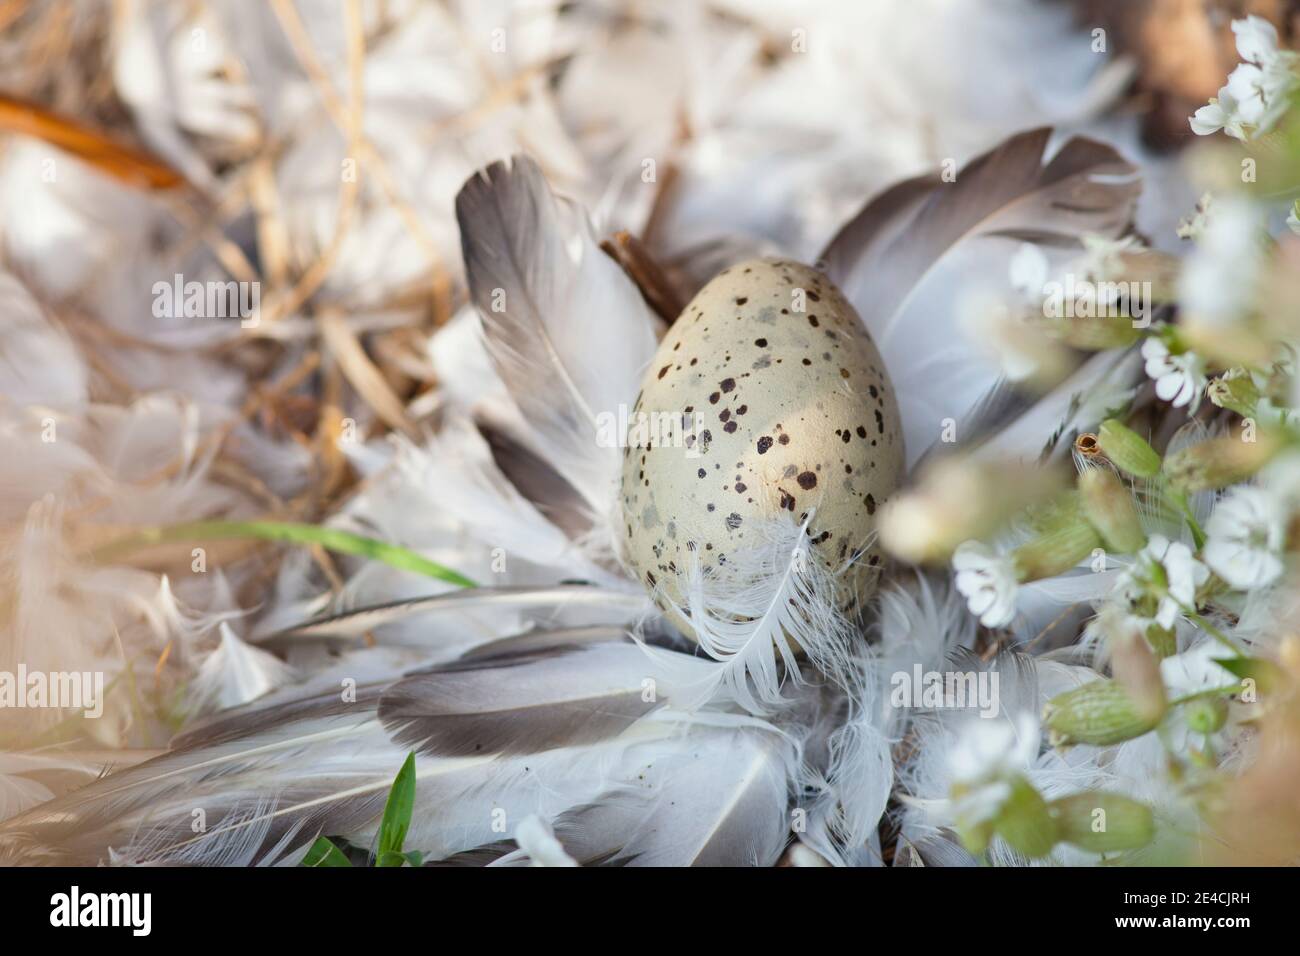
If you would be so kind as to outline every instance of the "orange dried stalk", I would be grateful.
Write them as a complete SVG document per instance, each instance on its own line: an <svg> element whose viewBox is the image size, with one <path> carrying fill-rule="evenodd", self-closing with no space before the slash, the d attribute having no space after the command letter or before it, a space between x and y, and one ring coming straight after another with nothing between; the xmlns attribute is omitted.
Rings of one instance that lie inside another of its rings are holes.
<svg viewBox="0 0 1300 956"><path fill-rule="evenodd" d="M103 134L74 120L33 104L0 94L0 131L16 132L43 140L80 159L104 173L131 186L155 190L171 189L186 184L184 177L159 159L142 150L116 142Z"/></svg>

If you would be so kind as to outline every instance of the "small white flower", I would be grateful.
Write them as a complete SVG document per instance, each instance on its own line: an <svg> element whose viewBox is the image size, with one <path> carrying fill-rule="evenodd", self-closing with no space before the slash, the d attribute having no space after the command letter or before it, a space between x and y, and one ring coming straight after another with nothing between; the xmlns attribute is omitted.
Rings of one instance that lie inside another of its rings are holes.
<svg viewBox="0 0 1300 956"><path fill-rule="evenodd" d="M1289 94L1296 84L1296 78L1287 68L1262 68L1253 64L1244 63L1237 66L1229 77L1225 88L1236 105L1235 117L1245 130L1253 133L1252 138L1270 130L1287 110Z"/></svg>
<svg viewBox="0 0 1300 956"><path fill-rule="evenodd" d="M1038 246L1030 243L1022 243L1010 261L1009 274L1011 285L1028 302L1037 303L1041 301L1049 275L1049 263L1046 256Z"/></svg>
<svg viewBox="0 0 1300 956"><path fill-rule="evenodd" d="M999 554L979 541L966 541L955 550L952 561L955 572L955 586L966 599L969 610L976 615L985 626L993 628L1003 627L1010 623L1015 613L1018 587L1014 567L1009 556Z"/></svg>
<svg viewBox="0 0 1300 956"><path fill-rule="evenodd" d="M1038 755L1040 744L1040 733L1037 721L1032 713L1025 711L1018 714L1014 723L1006 719L987 720L977 719L966 721L949 755L949 770L954 783L973 785L1001 779L1028 770Z"/></svg>
<svg viewBox="0 0 1300 956"><path fill-rule="evenodd" d="M1235 104L1235 115L1242 123L1251 127L1258 126L1266 112L1265 93L1270 86L1267 76L1260 67L1247 63L1241 63L1229 75L1225 88Z"/></svg>
<svg viewBox="0 0 1300 956"><path fill-rule="evenodd" d="M1195 607L1196 591L1209 578L1209 569L1195 558L1190 548L1182 542L1171 542L1162 535L1152 535L1132 567L1121 576L1112 597L1126 607L1129 615L1143 631L1153 623L1166 630L1172 629L1185 608Z"/></svg>
<svg viewBox="0 0 1300 956"><path fill-rule="evenodd" d="M1277 30L1270 21L1255 15L1250 15L1243 19L1232 21L1231 27L1236 37L1236 47L1242 60L1262 66L1272 65L1290 58L1295 55L1279 48Z"/></svg>
<svg viewBox="0 0 1300 956"><path fill-rule="evenodd" d="M1217 97L1211 99L1207 105L1199 108L1189 120L1192 131L1198 135L1210 135L1222 129L1226 133L1236 139L1243 140L1247 138L1244 123L1239 114L1239 105L1228 86L1219 89Z"/></svg>
<svg viewBox="0 0 1300 956"><path fill-rule="evenodd" d="M1164 659L1159 663L1162 679L1168 693L1174 697L1186 695L1213 688L1230 686L1237 682L1237 678L1215 661L1230 656L1230 652L1213 639L1206 639L1191 649Z"/></svg>
<svg viewBox="0 0 1300 956"><path fill-rule="evenodd" d="M1279 48L1276 29L1267 21L1254 15L1232 23L1239 53L1245 62L1236 67L1225 85L1209 105L1198 109L1190 121L1191 128L1199 135L1207 135L1222 129L1229 135L1242 141L1269 131L1287 109L1290 93L1300 82L1294 71L1298 54Z"/></svg>
<svg viewBox="0 0 1300 956"><path fill-rule="evenodd" d="M1206 526L1207 540L1202 552L1204 560L1217 575L1234 588L1247 589L1262 587L1275 581L1282 573L1284 568L1281 556L1285 541L1286 511L1275 497L1263 489L1255 487L1239 487L1218 502Z"/></svg>
<svg viewBox="0 0 1300 956"><path fill-rule="evenodd" d="M1160 663L1160 675L1169 698L1177 698L1213 689L1240 686L1240 680L1216 661L1232 656L1230 652L1217 641L1203 634L1199 643L1180 653L1163 659ZM1174 720L1166 723L1164 732L1171 751L1181 756L1189 756L1193 735L1185 720ZM1230 709L1225 727L1221 730L1225 738L1231 736L1234 718Z"/></svg>
<svg viewBox="0 0 1300 956"><path fill-rule="evenodd" d="M1011 793L1010 779L1030 768L1038 755L1040 747L1040 730L1033 713L1021 712L1014 723L1007 719L966 721L949 752L949 770L953 787L961 793L953 801L952 809L955 817L964 826L975 826L995 818Z"/></svg>
<svg viewBox="0 0 1300 956"><path fill-rule="evenodd" d="M1152 336L1144 341L1141 352L1145 362L1146 374L1156 381L1156 394L1162 401L1170 401L1175 408L1190 405L1194 410L1207 383L1204 362L1196 355L1190 351L1174 355L1161 338Z"/></svg>
<svg viewBox="0 0 1300 956"><path fill-rule="evenodd" d="M1300 235L1300 200L1296 200L1293 205L1286 220L1286 224L1293 233Z"/></svg>

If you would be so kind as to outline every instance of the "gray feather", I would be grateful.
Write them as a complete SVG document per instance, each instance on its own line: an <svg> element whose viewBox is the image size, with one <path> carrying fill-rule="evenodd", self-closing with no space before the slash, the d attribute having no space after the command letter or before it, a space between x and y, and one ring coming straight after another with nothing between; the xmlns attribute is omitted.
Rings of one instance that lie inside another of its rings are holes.
<svg viewBox="0 0 1300 956"><path fill-rule="evenodd" d="M528 157L514 157L509 163L495 162L466 181L455 201L470 296L481 316L488 352L522 414L535 433L534 449L551 457L551 465L581 495L593 521L605 516L620 466L618 443L599 440L602 415L617 415L620 405L631 405L642 372L655 352L655 319L634 283L599 247L583 209L552 194L538 165Z"/></svg>
<svg viewBox="0 0 1300 956"><path fill-rule="evenodd" d="M886 191L843 227L822 254L830 276L862 311L867 327L879 335L941 258L961 240L980 235L1074 246L1082 234L1117 235L1129 228L1140 185L1134 168L1107 145L1081 137L1070 139L1044 166L1042 157L1052 131L1042 128L1018 134L967 164L950 184L929 176L906 182Z"/></svg>
<svg viewBox="0 0 1300 956"><path fill-rule="evenodd" d="M385 691L379 705L379 717L398 743L425 753L446 756L532 753L557 747L585 744L616 735L640 717L666 702L662 696L646 695L644 686L649 674L649 662L637 645L605 642L453 664L404 679Z"/></svg>
<svg viewBox="0 0 1300 956"><path fill-rule="evenodd" d="M648 606L644 595L579 584L562 584L550 587L522 587L472 588L372 605L310 620L259 638L259 643L274 643L292 639L351 638L359 636L372 629L426 613L451 613L483 608L511 609L524 608L549 608L548 616L567 608L607 609L616 620L632 619Z"/></svg>

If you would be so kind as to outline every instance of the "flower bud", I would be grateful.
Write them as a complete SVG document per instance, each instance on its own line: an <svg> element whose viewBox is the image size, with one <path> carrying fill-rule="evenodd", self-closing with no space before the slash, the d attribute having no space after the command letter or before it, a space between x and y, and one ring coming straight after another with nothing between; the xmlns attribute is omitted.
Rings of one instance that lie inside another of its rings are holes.
<svg viewBox="0 0 1300 956"><path fill-rule="evenodd" d="M1261 432L1251 442L1242 437L1226 435L1197 443L1170 455L1164 462L1163 471L1171 487L1177 492L1190 493L1221 488L1247 480L1266 464L1280 448L1280 442L1270 434Z"/></svg>
<svg viewBox="0 0 1300 956"><path fill-rule="evenodd" d="M1109 645L1111 650L1112 670L1116 682L1128 692L1139 716L1158 722L1167 707L1167 697L1159 662L1165 655L1135 628L1125 629L1113 628L1110 633Z"/></svg>
<svg viewBox="0 0 1300 956"><path fill-rule="evenodd" d="M1140 523L1132 494L1114 473L1105 468L1090 468L1081 474L1078 481L1084 514L1100 535L1105 547L1114 552L1124 554L1140 550L1147 541Z"/></svg>
<svg viewBox="0 0 1300 956"><path fill-rule="evenodd" d="M1161 458L1150 445L1136 433L1115 419L1109 419L1102 423L1098 433L1098 445L1107 458L1120 470L1135 477L1150 478L1160 472Z"/></svg>
<svg viewBox="0 0 1300 956"><path fill-rule="evenodd" d="M1059 839L1090 852L1105 853L1141 848L1152 841L1155 829L1153 814L1148 806L1136 800L1117 794L1102 792L1089 792L1072 795L1052 801L1049 810L1056 824Z"/></svg>
<svg viewBox="0 0 1300 956"><path fill-rule="evenodd" d="M1017 777L1011 784L1011 792L994 821L994 830L1005 842L1020 854L1031 859L1046 856L1057 841L1057 826L1047 803L1034 787L1024 777Z"/></svg>
<svg viewBox="0 0 1300 956"><path fill-rule="evenodd" d="M1112 680L1100 679L1056 696L1044 708L1043 720L1049 731L1049 741L1053 746L1064 747L1080 744L1107 746L1133 739L1153 729L1159 723L1164 711L1153 716L1152 708L1139 705L1124 687Z"/></svg>
<svg viewBox="0 0 1300 956"><path fill-rule="evenodd" d="M1087 522L1080 517L1072 523L1062 523L1024 544L1012 552L1012 560L1019 582L1039 580L1063 573L1088 557L1101 542L1096 530Z"/></svg>
<svg viewBox="0 0 1300 956"><path fill-rule="evenodd" d="M925 468L915 486L892 496L879 515L877 526L882 546L894 556L913 563L937 563L947 561L962 541L987 537L1029 503L1040 499L1052 489L1052 477L1043 471L974 461L968 458L954 456L938 460Z"/></svg>
<svg viewBox="0 0 1300 956"><path fill-rule="evenodd" d="M1211 382L1207 389L1207 394L1214 405L1233 411L1245 418L1253 418L1261 394L1250 373L1244 369L1238 367L1229 370Z"/></svg>
<svg viewBox="0 0 1300 956"><path fill-rule="evenodd" d="M1118 315L1087 318L1064 319L1053 322L1050 326L1053 336L1074 348L1089 351L1100 351L1116 348L1125 348L1134 343L1141 335L1129 315Z"/></svg>

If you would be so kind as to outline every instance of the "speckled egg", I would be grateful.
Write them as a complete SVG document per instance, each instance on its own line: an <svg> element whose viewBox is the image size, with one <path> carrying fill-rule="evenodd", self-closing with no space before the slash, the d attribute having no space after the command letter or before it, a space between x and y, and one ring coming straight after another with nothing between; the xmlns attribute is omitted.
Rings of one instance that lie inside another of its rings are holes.
<svg viewBox="0 0 1300 956"><path fill-rule="evenodd" d="M623 559L668 611L668 599L681 601L680 586L692 565L707 573L747 547L746 534L765 518L808 519L814 554L840 578L840 605L851 613L875 590L881 559L874 546L874 516L900 481L905 454L895 394L879 353L852 306L823 273L790 260L764 259L741 262L716 275L691 301L666 334L646 375L630 421L621 481ZM664 441L663 421L681 422L682 441Z"/></svg>

